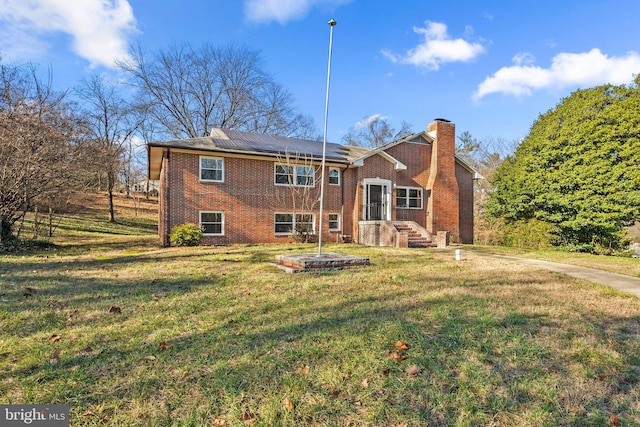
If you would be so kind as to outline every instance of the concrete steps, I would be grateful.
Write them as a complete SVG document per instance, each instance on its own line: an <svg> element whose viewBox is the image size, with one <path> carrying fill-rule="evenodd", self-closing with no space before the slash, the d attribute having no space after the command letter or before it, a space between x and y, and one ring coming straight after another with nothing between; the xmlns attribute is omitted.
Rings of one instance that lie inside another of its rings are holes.
<svg viewBox="0 0 640 427"><path fill-rule="evenodd" d="M405 223L394 223L395 228L400 232L406 232L408 235L408 246L411 248L421 248L436 247L437 245L429 238L423 235L414 229L409 225Z"/></svg>

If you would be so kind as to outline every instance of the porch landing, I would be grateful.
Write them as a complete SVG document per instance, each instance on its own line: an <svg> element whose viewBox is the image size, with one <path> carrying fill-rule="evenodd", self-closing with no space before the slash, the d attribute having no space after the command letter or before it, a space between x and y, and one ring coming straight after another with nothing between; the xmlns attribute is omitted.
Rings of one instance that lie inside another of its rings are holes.
<svg viewBox="0 0 640 427"><path fill-rule="evenodd" d="M370 262L369 258L333 253L323 253L320 257L315 254L298 254L276 255L276 260L274 265L283 270L290 273L311 272L316 272L348 269L369 266Z"/></svg>

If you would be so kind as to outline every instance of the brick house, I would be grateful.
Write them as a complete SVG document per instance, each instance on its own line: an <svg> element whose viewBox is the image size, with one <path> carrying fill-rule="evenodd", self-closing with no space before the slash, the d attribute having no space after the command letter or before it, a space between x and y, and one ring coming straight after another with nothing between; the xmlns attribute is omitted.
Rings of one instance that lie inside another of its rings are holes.
<svg viewBox="0 0 640 427"><path fill-rule="evenodd" d="M294 230L315 236L318 232L320 173L322 142L220 129L213 129L209 137L148 143L149 179L159 179L159 237L163 245L169 245L168 232L176 225L190 222L200 224L204 229L203 244L266 243L291 241ZM455 156L455 125L443 119L436 119L425 131L409 135L375 149L327 143L326 154L323 230L323 241L328 242L349 239L362 244L396 246L430 246L438 232L447 232L455 242L473 243L473 183L477 175L473 169Z"/></svg>

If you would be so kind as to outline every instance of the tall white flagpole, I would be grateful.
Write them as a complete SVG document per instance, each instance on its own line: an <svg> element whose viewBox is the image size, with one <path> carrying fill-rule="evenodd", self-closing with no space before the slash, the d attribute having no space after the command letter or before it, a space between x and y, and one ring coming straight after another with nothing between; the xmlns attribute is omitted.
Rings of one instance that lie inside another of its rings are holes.
<svg viewBox="0 0 640 427"><path fill-rule="evenodd" d="M322 257L322 241L323 219L323 210L325 179L326 148L327 138L327 126L328 116L329 96L331 61L332 47L333 29L336 24L335 20L332 19L327 22L330 27L330 35L329 48L328 65L326 89L325 110L324 120L323 143L321 170L321 180L319 220L318 249L317 257Z"/></svg>

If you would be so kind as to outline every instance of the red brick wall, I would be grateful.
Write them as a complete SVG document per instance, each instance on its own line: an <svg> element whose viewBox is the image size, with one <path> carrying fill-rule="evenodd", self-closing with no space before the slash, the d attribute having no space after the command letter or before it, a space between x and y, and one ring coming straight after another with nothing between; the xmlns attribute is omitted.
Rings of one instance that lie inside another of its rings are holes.
<svg viewBox="0 0 640 427"><path fill-rule="evenodd" d="M163 157L159 183L159 200L158 223L158 230L160 242L163 246L167 246L169 243L169 235L168 222L169 218L165 214L167 211L168 198L170 190L168 184L168 161L167 157Z"/></svg>
<svg viewBox="0 0 640 427"><path fill-rule="evenodd" d="M460 237L460 243L473 244L474 236L474 220L473 185L474 185L472 173L462 166L456 163L456 173L459 189L459 215L460 223L459 227Z"/></svg>
<svg viewBox="0 0 640 427"><path fill-rule="evenodd" d="M392 147L385 151L396 159L403 163L408 169L396 172L396 186L405 187L419 187L423 189L423 209L396 209L395 213L396 215L395 219L414 221L426 229L427 215L427 196L428 194L426 190L429 176L429 169L431 161L431 144L421 139L419 143L408 142L402 143Z"/></svg>
<svg viewBox="0 0 640 427"><path fill-rule="evenodd" d="M428 204L429 215L427 219L427 229L433 233L440 231L449 231L453 240L457 242L460 238L459 219L459 190L455 170L455 124L438 120L428 125L428 132L436 131L436 136L432 150L432 160L427 188L431 191Z"/></svg>
<svg viewBox="0 0 640 427"><path fill-rule="evenodd" d="M473 242L473 182L471 173L454 162L455 125L439 121L429 125L429 130L437 130L437 143L403 143L390 148L387 152L407 166L407 170L396 171L393 164L378 154L365 159L362 167L342 167L340 186L328 185L328 166L325 175L325 199L323 225L323 241L336 241L337 234L347 234L356 239L358 235L358 221L363 219L363 178L377 178L391 181L392 219L412 220L433 232L444 230L450 232L453 239L468 243ZM260 243L292 241L290 236L276 236L274 230L274 212L310 212L293 202L295 195L289 187L274 185L274 159L262 160L209 155L224 158L224 183L200 182L199 177L199 155L173 149L163 161L160 182L159 232L161 243L168 244L168 234L173 226L188 222L199 223L199 211L219 211L224 213L224 236L204 236L203 244ZM395 186L423 187L423 209L396 209ZM340 213L342 231L328 232L328 214ZM316 188L308 191L320 191L319 165L316 170ZM315 215L317 230L319 209L317 205L312 211ZM438 161L438 166L434 169L431 161ZM293 191L301 191L298 186Z"/></svg>
<svg viewBox="0 0 640 427"><path fill-rule="evenodd" d="M358 189L358 169L352 166L343 171L342 177L343 197L342 234L349 235L353 238L357 237L358 209L356 208L356 204Z"/></svg>
<svg viewBox="0 0 640 427"><path fill-rule="evenodd" d="M199 155L182 152L172 151L167 171L171 181L171 190L168 197L168 216L167 231L176 225L189 222L199 224L199 211L218 211L224 213L224 236L205 236L202 244L219 244L268 242L286 242L292 239L288 236L276 236L274 230L274 212L309 212L300 206L294 207L291 188L284 186L275 186L274 181L274 161L237 158L212 155L210 156L224 158L224 182L200 182L199 177ZM325 174L325 198L323 225L323 240L336 239L328 231L328 213L341 213L342 197L342 186L328 185L328 170ZM316 188L307 190L318 192L320 187L320 174L318 169L316 173ZM317 230L319 207L316 203L314 211Z"/></svg>

